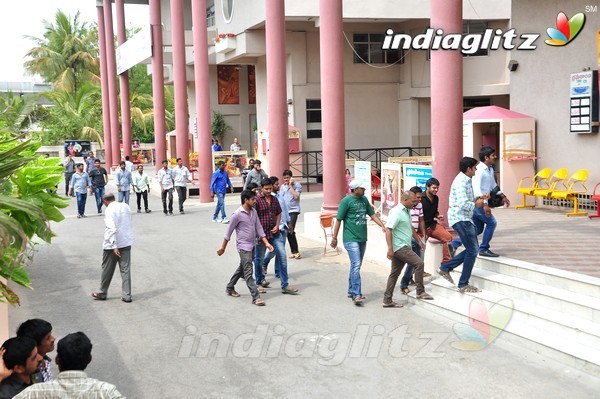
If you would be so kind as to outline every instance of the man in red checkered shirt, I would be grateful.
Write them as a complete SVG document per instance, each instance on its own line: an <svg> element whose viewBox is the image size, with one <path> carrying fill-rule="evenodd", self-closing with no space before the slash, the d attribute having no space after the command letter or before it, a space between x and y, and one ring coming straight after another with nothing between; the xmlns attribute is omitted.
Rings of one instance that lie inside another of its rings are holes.
<svg viewBox="0 0 600 399"><path fill-rule="evenodd" d="M261 181L261 193L256 196L255 208L267 239L273 245L273 237L280 234L279 229L282 209L277 198L271 195L273 188L273 184L271 180L267 178ZM257 284L265 288L269 286L269 282L266 281L262 269L262 263L265 253L266 247L261 243L256 245L254 261L255 277Z"/></svg>

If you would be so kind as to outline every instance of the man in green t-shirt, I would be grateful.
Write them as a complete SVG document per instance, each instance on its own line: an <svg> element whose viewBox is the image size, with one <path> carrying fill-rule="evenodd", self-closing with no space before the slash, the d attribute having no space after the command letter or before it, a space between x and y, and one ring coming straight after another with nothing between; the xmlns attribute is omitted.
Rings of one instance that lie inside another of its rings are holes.
<svg viewBox="0 0 600 399"><path fill-rule="evenodd" d="M344 221L343 238L344 246L350 258L350 265L348 297L352 299L355 305L361 306L365 298L362 294L361 287L361 283L360 270L365 252L367 239L367 215L381 227L384 233L386 230L382 222L375 213L373 208L366 197L364 195L366 183L356 179L349 184L351 194L342 199L339 205L336 218L338 222L335 225L331 246L337 248L337 237L340 227L341 221Z"/></svg>
<svg viewBox="0 0 600 399"><path fill-rule="evenodd" d="M386 223L386 240L388 248L387 254L387 258L392 261L390 274L388 279L383 301L383 307L388 308L398 308L403 306L393 302L393 294L395 286L405 264L408 264L414 267L414 278L417 288L417 298L430 300L434 298L424 291L423 278L424 262L412 249L412 237L422 246L420 238L412 226L410 210L416 206L420 201L414 192L409 190L402 193L399 204L390 210Z"/></svg>

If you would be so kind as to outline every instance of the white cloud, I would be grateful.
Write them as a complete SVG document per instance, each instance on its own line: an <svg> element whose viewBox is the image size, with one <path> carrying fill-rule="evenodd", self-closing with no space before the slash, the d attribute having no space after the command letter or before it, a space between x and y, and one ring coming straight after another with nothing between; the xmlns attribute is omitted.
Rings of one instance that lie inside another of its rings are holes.
<svg viewBox="0 0 600 399"><path fill-rule="evenodd" d="M72 17L79 11L81 21L93 23L97 20L96 1L92 0L19 0L17 1L2 1L0 8L0 54L2 54L2 61L0 65L0 81L31 81L36 80L31 76L25 76L23 66L25 54L34 46L33 42L22 36L42 37L44 32L42 20L53 22L56 11L60 10ZM125 4L125 17L127 26L140 26L149 22L149 16L148 5L133 5ZM116 25L116 18L114 14L115 7L113 3L113 21Z"/></svg>

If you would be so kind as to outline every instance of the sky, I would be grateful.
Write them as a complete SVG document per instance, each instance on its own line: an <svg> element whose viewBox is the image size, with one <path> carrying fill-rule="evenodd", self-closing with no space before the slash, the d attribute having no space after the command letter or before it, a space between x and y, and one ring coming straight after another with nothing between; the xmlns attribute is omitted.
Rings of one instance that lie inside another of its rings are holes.
<svg viewBox="0 0 600 399"><path fill-rule="evenodd" d="M30 40L23 38L24 35L42 38L43 34L43 20L54 21L55 12L59 9L72 17L79 11L80 15L80 21L91 23L97 21L96 0L1 0L0 5L0 53L3 59L0 63L0 82L23 82L40 81L39 77L25 76L23 69L24 56L35 44ZM149 11L147 5L131 5L125 4L125 18L127 27L140 27L149 21ZM113 3L113 21L116 25L115 7Z"/></svg>

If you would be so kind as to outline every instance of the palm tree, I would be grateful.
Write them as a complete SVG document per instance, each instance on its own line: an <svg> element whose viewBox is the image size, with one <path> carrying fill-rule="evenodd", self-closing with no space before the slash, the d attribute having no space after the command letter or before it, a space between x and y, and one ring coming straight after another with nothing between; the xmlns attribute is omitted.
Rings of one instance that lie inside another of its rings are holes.
<svg viewBox="0 0 600 399"><path fill-rule="evenodd" d="M61 11L57 10L54 23L43 21L45 31L42 39L30 36L25 36L36 43L36 47L32 48L26 55L29 59L24 64L26 72L31 75L39 74L45 81L54 83L56 87L72 92L77 92L80 82L99 81L99 70L97 40L97 29L88 29L86 22L81 24L79 11L72 20Z"/></svg>

